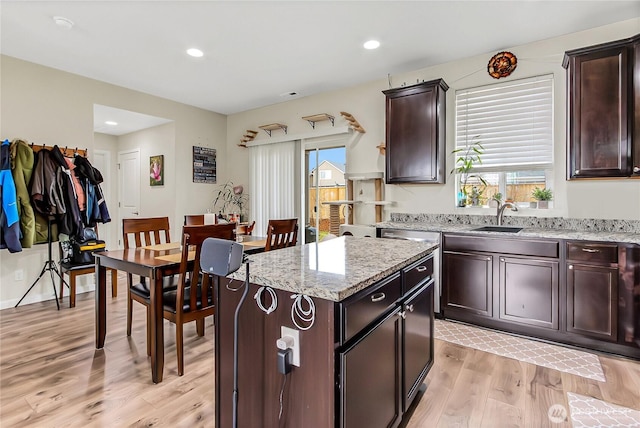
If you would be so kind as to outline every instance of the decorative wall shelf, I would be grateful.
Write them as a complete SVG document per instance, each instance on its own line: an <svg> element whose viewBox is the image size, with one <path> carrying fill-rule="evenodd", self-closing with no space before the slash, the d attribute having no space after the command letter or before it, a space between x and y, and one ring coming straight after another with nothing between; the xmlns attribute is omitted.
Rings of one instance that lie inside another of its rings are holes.
<svg viewBox="0 0 640 428"><path fill-rule="evenodd" d="M258 133L257 131L250 130L246 130L246 132L238 145L238 146L247 148L246 143L253 141Z"/></svg>
<svg viewBox="0 0 640 428"><path fill-rule="evenodd" d="M273 130L277 130L279 129L283 130L286 135L288 127L286 125L278 123L274 123L272 124L271 124L259 126L260 129L263 129L271 138L272 132Z"/></svg>
<svg viewBox="0 0 640 428"><path fill-rule="evenodd" d="M367 132L365 130L359 123L350 113L341 111L340 114L349 122L349 126L355 131L362 133L363 133Z"/></svg>
<svg viewBox="0 0 640 428"><path fill-rule="evenodd" d="M302 117L302 119L308 121L311 125L314 130L316 122L327 121L327 120L331 121L332 126L334 126L334 120L335 120L334 116L324 113L323 114L319 114L307 116Z"/></svg>

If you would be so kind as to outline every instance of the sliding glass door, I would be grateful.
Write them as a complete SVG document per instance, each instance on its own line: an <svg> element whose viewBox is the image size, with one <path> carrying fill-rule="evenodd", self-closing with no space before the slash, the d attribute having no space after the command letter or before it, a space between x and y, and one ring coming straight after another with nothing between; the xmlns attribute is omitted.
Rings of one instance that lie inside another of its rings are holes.
<svg viewBox="0 0 640 428"><path fill-rule="evenodd" d="M346 167L346 150L344 146L325 148L310 148L305 148L305 184L306 194L304 198L305 202L305 243L319 241L328 234L339 235L339 225L345 223L345 216L348 216L347 206L336 202L347 200L345 175Z"/></svg>

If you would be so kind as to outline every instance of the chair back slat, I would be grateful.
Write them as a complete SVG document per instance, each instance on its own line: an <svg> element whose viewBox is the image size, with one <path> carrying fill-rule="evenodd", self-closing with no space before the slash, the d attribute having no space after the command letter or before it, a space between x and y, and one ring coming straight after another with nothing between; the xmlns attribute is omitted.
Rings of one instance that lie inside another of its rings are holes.
<svg viewBox="0 0 640 428"><path fill-rule="evenodd" d="M267 236L265 250L266 251L294 246L297 244L297 237L298 231L297 218L291 219L269 220L267 231Z"/></svg>
<svg viewBox="0 0 640 428"><path fill-rule="evenodd" d="M183 311L186 288L190 286L189 299L189 305L192 313L196 307L200 311L212 310L213 306L212 300L208 297L213 295L213 283L210 279L209 275L202 274L200 270L200 257L202 245L205 239L210 237L231 240L235 240L235 223L227 224L183 226L181 264L176 306L177 317L181 317L181 312ZM195 251L195 257L190 271L188 258L191 251Z"/></svg>
<svg viewBox="0 0 640 428"><path fill-rule="evenodd" d="M136 248L141 246L154 245L165 243L170 243L169 217L156 217L154 218L131 218L123 219L123 242L125 248L131 248L131 243Z"/></svg>

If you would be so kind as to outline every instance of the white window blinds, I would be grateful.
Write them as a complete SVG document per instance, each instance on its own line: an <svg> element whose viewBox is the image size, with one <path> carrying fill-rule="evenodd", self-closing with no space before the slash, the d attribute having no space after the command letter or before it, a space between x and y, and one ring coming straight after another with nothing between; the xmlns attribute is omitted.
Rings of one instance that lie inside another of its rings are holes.
<svg viewBox="0 0 640 428"><path fill-rule="evenodd" d="M484 153L481 158L482 164L473 169L482 170L504 170L549 168L553 161L553 75L546 75L530 78L510 81L492 85L456 91L456 148L464 147L477 141L484 147Z"/></svg>

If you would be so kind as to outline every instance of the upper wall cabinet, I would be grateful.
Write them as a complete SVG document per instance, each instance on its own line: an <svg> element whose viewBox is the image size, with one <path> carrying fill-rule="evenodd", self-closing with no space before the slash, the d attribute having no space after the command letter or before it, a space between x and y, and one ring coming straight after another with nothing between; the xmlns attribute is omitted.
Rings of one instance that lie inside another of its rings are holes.
<svg viewBox="0 0 640 428"><path fill-rule="evenodd" d="M445 109L447 85L442 78L410 86L383 91L386 97L386 184L406 183L445 183Z"/></svg>
<svg viewBox="0 0 640 428"><path fill-rule="evenodd" d="M635 174L640 173L640 147L639 126L640 97L637 93L640 89L640 50L638 46L640 39L639 35L631 38L566 52L563 65L567 70L568 112L568 135L567 178L572 179L594 177L627 177L634 174L634 164L638 169Z"/></svg>

